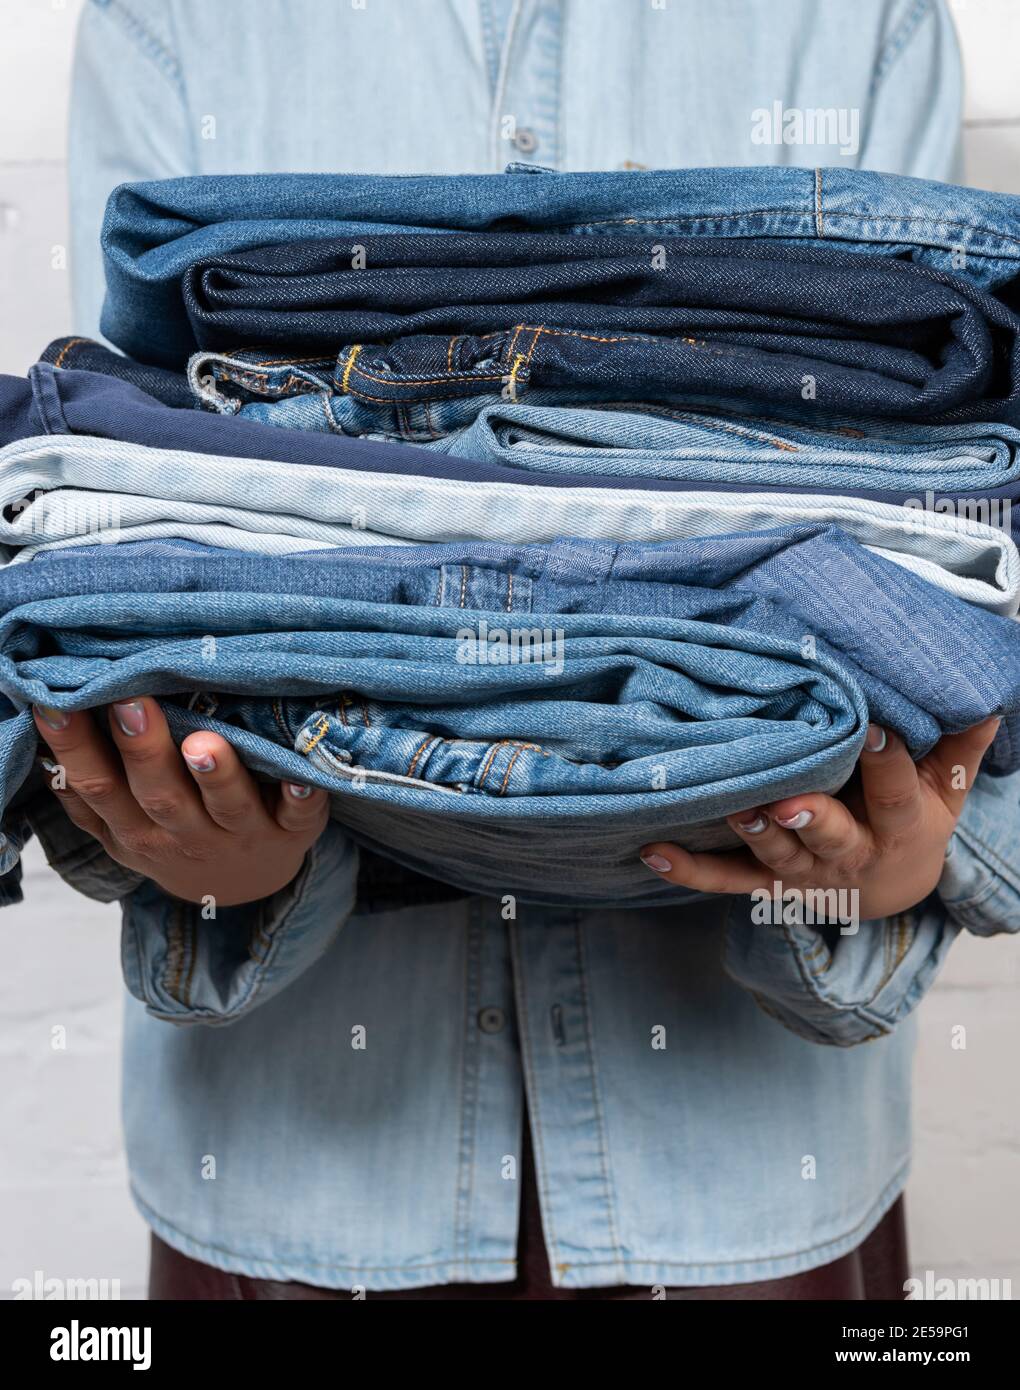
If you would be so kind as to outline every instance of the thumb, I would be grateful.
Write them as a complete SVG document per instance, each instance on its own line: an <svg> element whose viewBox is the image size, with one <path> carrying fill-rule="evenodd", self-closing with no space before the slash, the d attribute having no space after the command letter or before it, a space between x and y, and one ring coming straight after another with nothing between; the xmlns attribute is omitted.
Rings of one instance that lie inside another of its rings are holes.
<svg viewBox="0 0 1020 1390"><path fill-rule="evenodd" d="M328 818L329 802L325 791L310 786L286 782L281 786L275 816L280 827L311 844L325 827Z"/></svg>
<svg viewBox="0 0 1020 1390"><path fill-rule="evenodd" d="M918 765L918 771L934 788L955 819L959 817L968 794L974 784L983 756L993 741L1001 722L1000 718L992 717L960 733L944 736L932 750Z"/></svg>

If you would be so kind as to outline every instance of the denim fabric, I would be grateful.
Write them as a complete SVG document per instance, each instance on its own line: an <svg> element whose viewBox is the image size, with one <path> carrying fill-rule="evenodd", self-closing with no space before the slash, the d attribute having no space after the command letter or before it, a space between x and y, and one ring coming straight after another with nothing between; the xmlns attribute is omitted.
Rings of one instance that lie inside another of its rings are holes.
<svg viewBox="0 0 1020 1390"><path fill-rule="evenodd" d="M750 483L772 489L873 497L894 503L945 507L1013 526L1012 504L1020 495L1020 431L1007 424L938 425L859 418L788 407L784 414L680 396L663 403L601 399L598 392L550 388L529 391L525 402L505 402L490 394L406 404L368 400L341 386L332 359L268 361L262 352L194 354L188 376L200 402L233 418L307 432L357 434L411 441L449 457L543 474L542 480L579 485L614 469L613 484L629 478L632 485L744 488Z"/></svg>
<svg viewBox="0 0 1020 1390"><path fill-rule="evenodd" d="M361 243L376 232L537 231L702 238L706 258L713 240L755 237L771 243L798 241L794 255L811 256L803 241L836 240L845 248L882 252L888 263L861 260L860 272L890 306L889 286L913 282L908 265L892 266L893 259L905 255L928 271L926 301L935 317L955 309L975 322L961 332L969 353L984 354L988 322L997 322L1012 339L1016 319L997 298L982 299L975 286L1006 293L1019 272L1016 198L850 169L797 170L745 168L642 171L622 173L474 175L425 177L340 175L214 176L125 185L111 194L102 234L107 282L102 331L112 342L140 360L178 367L197 344L187 317L181 282L190 266L210 257L277 243L334 238ZM538 346L546 370L580 372L590 361L575 342L551 343L548 333ZM692 370L714 380L710 353L688 347ZM917 378L890 389L893 407L920 393ZM804 268L805 294L825 296L833 286ZM621 345L611 368L618 380L638 348ZM932 409L949 410L955 401L936 387L930 394ZM779 378L789 366L778 353L771 367ZM970 290L945 272L956 269L969 277ZM889 327L910 321L891 308ZM970 389L983 392L989 384L974 378ZM918 362L910 376L928 375ZM761 253L778 255L775 243Z"/></svg>
<svg viewBox="0 0 1020 1390"><path fill-rule="evenodd" d="M146 689L157 695L210 692L166 711L176 737L196 727L217 728L262 773L325 785L338 796L337 815L356 837L416 869L482 892L499 885L529 901L658 901L687 895L649 880L633 855L644 840L663 837L703 848L733 840L718 818L749 805L809 788L834 791L851 773L870 712L920 755L940 737L996 713L1008 716L987 759L989 771L1017 768L1015 713L1020 713L1020 628L1012 621L970 609L866 551L837 530L803 528L636 548L569 541L547 548L455 547L269 563L212 559L38 563L5 571L0 687L14 706L5 727L4 770L8 797L23 779L36 742L26 702L83 709ZM508 654L506 632L519 612L529 651ZM578 837L600 849L594 863L577 860Z"/></svg>
<svg viewBox="0 0 1020 1390"><path fill-rule="evenodd" d="M550 1173L549 1253L562 1283L702 1282L770 1277L853 1248L906 1179L913 1020L886 1022L893 990L917 976L927 932L910 923L918 952L878 994L874 1007L833 1008L813 967L830 959L818 943L790 951L780 930L754 932L780 941L768 990L734 948L735 963L755 989L739 988L721 960L728 899L653 910L572 911L481 899L344 920L344 840L335 826L320 840L313 863L283 913L221 911L211 932L197 909L141 887L125 904L124 958L139 998L127 1001L126 1046L141 1079L126 1092L126 1138L135 1166L135 1199L151 1227L199 1259L259 1275L347 1287L391 1288L458 1278L503 1279L511 1272L517 1219L516 1185L498 1176L505 1156L518 1153L525 1073L530 1117ZM277 1191L253 1227L223 1191L227 1176L200 1185L187 1174L190 1154L231 1153L239 1127L250 1139L236 1159L247 1179ZM766 1262L747 1241L747 1215L713 1209L725 1193L737 1207L748 1164L770 1175L769 1187L753 1206L793 1212L794 1229L763 1237ZM823 1203L799 1173L805 1152L837 1175L850 1167L866 1201L849 1206L843 1184ZM839 946L859 945L876 964L876 981L905 929L899 918L867 925ZM869 1046L816 1046L813 1023L790 1032L763 1011L774 1009L832 1021L838 1036L868 1037ZM696 1200L673 1202L656 1186L663 1161L685 1174L705 1163L705 1188ZM210 984L235 960L237 1013L226 1015ZM290 1137L279 1145L249 1124L269 1113ZM425 1088L419 1039L427 1036L438 1063ZM653 1065L660 1104L649 1107L640 1076ZM476 1189L447 1194L443 1178L475 1176ZM841 1114L819 1123L832 1088ZM352 1050L352 1028L367 1029L367 1049ZM447 1245L447 1231L470 1231L472 1242ZM221 970L211 975L207 957L218 945ZM648 1063L650 1037L669 1041ZM448 979L441 998L421 983ZM307 1019L323 1023L310 1046ZM524 1045L513 1022L521 1008Z"/></svg>
<svg viewBox="0 0 1020 1390"><path fill-rule="evenodd" d="M1020 556L1008 533L949 513L893 507L864 500L733 493L650 493L641 489L561 489L332 470L144 448L82 436L43 436L21 440L0 451L0 542L19 547L14 559L25 560L49 547L187 538L209 545L251 550L268 555L339 546L468 540L541 542L572 535L585 539L647 541L759 529L803 521L839 525L860 542L958 597L1001 613L1016 613L1020 604Z"/></svg>
<svg viewBox="0 0 1020 1390"><path fill-rule="evenodd" d="M978 556L979 552L959 544L955 559L962 573L923 559L906 550L897 552L878 544L866 544L865 548L912 571L953 596L1006 616L1014 616L1020 591L1007 576L1016 572L1013 564L1000 564L998 576L993 564L984 565L998 556L991 548L977 562L978 571L988 573L987 581L964 576L968 555ZM788 514L768 512L769 499L744 498L741 509L715 514L716 529L707 525L712 511L704 514L705 530L690 526L689 534L728 534L745 529L743 523L759 520L765 529L809 523L838 526L859 541L863 537L887 539L850 513L824 507ZM147 540L118 540L116 554L125 562L189 555L228 560L245 547L232 544L221 546L175 533ZM43 547L30 556L34 562L79 561L110 554L108 545L101 543ZM296 545L279 556L291 559L313 558L327 561L350 556L358 549L349 545L336 547L316 546L300 549ZM395 550L405 561L436 547L399 545ZM384 556L387 550L381 538L373 537L373 547L364 551L371 556ZM754 517L755 502L764 502L764 508ZM212 527L194 527L196 534L217 529ZM945 544L949 535L940 535L939 540Z"/></svg>
<svg viewBox="0 0 1020 1390"><path fill-rule="evenodd" d="M166 409L128 381L107 375L102 354L120 364L128 361L88 341L66 351L65 365L85 346L94 370L53 370L44 362L30 369L28 380L0 376L0 445L31 434L77 433L157 447L287 463L440 477L468 482L541 483L553 487L641 488L656 491L710 490L746 492L752 467L755 484L773 491L856 497L946 511L1020 533L1020 432L1006 425L937 426L812 417L784 419L741 413L739 420L697 403L682 407L606 403L598 409L559 402L562 392L533 393L528 404L489 404L486 398L386 409L331 394L332 370L320 379L306 366L313 393L287 396L286 376L265 370L259 375L284 391L284 400L246 404L228 421L203 412ZM238 375L224 358L197 355L202 394L228 415L238 407L219 387ZM399 453L345 437L344 429L425 445ZM268 433L263 424L290 424L303 430ZM139 383L154 369L138 365Z"/></svg>
<svg viewBox="0 0 1020 1390"><path fill-rule="evenodd" d="M0 375L0 445L40 434L73 434L93 436L151 447L319 467L394 473L416 472L439 477L459 477L466 481L518 481L519 472L500 466L444 463L421 450L338 434L327 437L293 435L253 421L168 406L135 383L93 370L57 370L45 361L33 365L26 378ZM614 486L626 480L610 477L597 480L567 478L562 485ZM194 406L186 377L168 373L183 384L186 405ZM141 378L152 369L138 366Z"/></svg>
<svg viewBox="0 0 1020 1390"><path fill-rule="evenodd" d="M931 491L937 499L951 496L962 515L982 501L1005 504L1020 498L1020 430L1005 424L930 425L835 416L800 418L763 411L724 411L686 404L614 403L586 407L496 403L485 406L466 428L430 445L433 449L541 475L543 483L560 476L588 477L608 470L635 483L648 478L681 481L694 486L791 487L846 496L865 495L900 504ZM1001 505L985 511L1002 517L1007 530L1011 525L1011 506Z"/></svg>
<svg viewBox="0 0 1020 1390"><path fill-rule="evenodd" d="M113 351L99 343L85 337L75 335L59 338L48 344L40 356L40 362L59 368L75 368L85 372L100 373L134 386L168 406L178 408L190 408L194 403L180 373L138 362Z"/></svg>
<svg viewBox="0 0 1020 1390"><path fill-rule="evenodd" d="M336 362L337 389L378 403L419 402L505 389L515 400L532 385L608 392L614 398L654 398L682 393L743 398L755 403L803 404L806 381L824 410L904 418L995 419L1020 423L1020 317L1006 302L954 273L814 244L784 245L750 239L533 236L517 232L497 235L392 235L264 247L194 264L182 278L185 305L198 346L217 348L251 341L289 353L346 347Z"/></svg>

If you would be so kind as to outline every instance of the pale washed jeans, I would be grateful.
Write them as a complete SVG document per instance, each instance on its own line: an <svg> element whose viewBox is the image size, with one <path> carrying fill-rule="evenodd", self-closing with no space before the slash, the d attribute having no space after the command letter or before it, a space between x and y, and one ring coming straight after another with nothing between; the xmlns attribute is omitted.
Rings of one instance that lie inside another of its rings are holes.
<svg viewBox="0 0 1020 1390"><path fill-rule="evenodd" d="M961 599L1009 616L1020 609L1020 553L1006 533L970 519L857 499L797 495L706 493L651 494L641 489L550 489L537 484L468 483L409 475L374 474L162 450L83 436L41 436L17 441L0 451L0 501L8 510L0 524L0 543L21 548L14 558L24 561L43 548L177 536L216 546L274 554L332 546L478 540L541 543L568 536L586 539L657 541L762 529L798 522L834 523L872 550ZM40 488L45 494L22 506L18 502Z"/></svg>

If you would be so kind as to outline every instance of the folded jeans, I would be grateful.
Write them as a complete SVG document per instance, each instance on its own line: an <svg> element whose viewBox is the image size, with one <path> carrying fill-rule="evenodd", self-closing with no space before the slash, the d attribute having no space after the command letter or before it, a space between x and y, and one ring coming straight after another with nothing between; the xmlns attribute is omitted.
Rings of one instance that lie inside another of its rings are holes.
<svg viewBox="0 0 1020 1390"><path fill-rule="evenodd" d="M42 559L6 572L0 682L11 711L0 727L5 801L28 775L36 743L27 703L80 709L145 691L163 697L175 738L198 728L217 729L265 776L309 781L334 792L334 813L356 839L415 869L474 891L552 902L680 901L685 894L653 880L635 858L641 843L662 838L706 849L734 842L721 817L802 790L835 791L852 772L870 714L903 736L916 757L940 737L994 714L1007 715L985 764L991 772L1015 769L1020 705L1020 631L1014 622L967 607L869 553L836 530L810 527L644 548L569 542L545 548L441 548L444 554L370 551L329 560L162 559L126 565L111 555L84 563ZM525 640L517 659L504 653L515 613Z"/></svg>
<svg viewBox="0 0 1020 1390"><path fill-rule="evenodd" d="M845 168L807 169L775 166L614 172L437 176L303 174L248 176L210 175L120 185L109 197L102 233L107 290L101 327L106 338L138 360L178 369L197 346L184 303L181 281L191 265L209 257L268 245L335 237L355 239L392 232L556 232L580 236L695 237L707 242L746 237L774 243L827 243L965 275L971 283L994 292L1020 274L1016 197L912 178Z"/></svg>
<svg viewBox="0 0 1020 1390"><path fill-rule="evenodd" d="M661 493L639 489L556 489L537 484L482 483L215 457L73 435L21 439L0 451L0 538L22 562L50 549L188 538L212 547L232 547L272 555L343 546L458 541L550 542L567 535L592 540L640 542L763 529L800 522L836 525L873 550L955 596L1002 613L1016 613L1020 604L1020 555L1008 533L952 514L829 496L687 492Z"/></svg>
<svg viewBox="0 0 1020 1390"><path fill-rule="evenodd" d="M496 234L399 234L268 246L197 262L182 277L184 301L199 347L221 348L251 342L282 352L336 350L336 389L366 401L398 404L472 396L495 388L516 400L533 386L611 392L615 397L649 399L686 393L784 405L816 400L822 410L910 419L1020 421L1020 315L1002 298L959 275L895 259L807 243L783 244L760 239L533 235L513 232Z"/></svg>

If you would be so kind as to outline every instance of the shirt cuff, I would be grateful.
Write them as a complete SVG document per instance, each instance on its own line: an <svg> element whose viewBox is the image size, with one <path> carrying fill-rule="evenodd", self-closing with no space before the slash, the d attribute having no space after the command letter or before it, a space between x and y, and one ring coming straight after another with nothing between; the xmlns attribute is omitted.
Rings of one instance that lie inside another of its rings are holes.
<svg viewBox="0 0 1020 1390"><path fill-rule="evenodd" d="M724 967L733 980L751 993L760 1007L796 1034L816 1043L847 1047L887 1034L914 1009L934 981L959 930L934 894L922 904L896 916L859 922L855 930L843 935L838 925L785 922L763 924L753 920L750 899L736 899L727 920Z"/></svg>
<svg viewBox="0 0 1020 1390"><path fill-rule="evenodd" d="M950 843L937 891L953 923L978 936L1020 932L1020 772L1001 778L979 775L967 799Z"/></svg>
<svg viewBox="0 0 1020 1390"><path fill-rule="evenodd" d="M222 1024L234 1022L285 989L318 959L332 943L354 906L359 852L339 826L331 822L309 852L297 877L278 893L258 902L222 909L172 898L150 881L143 881L123 902L122 963L127 987L152 1016L176 1023Z"/></svg>

